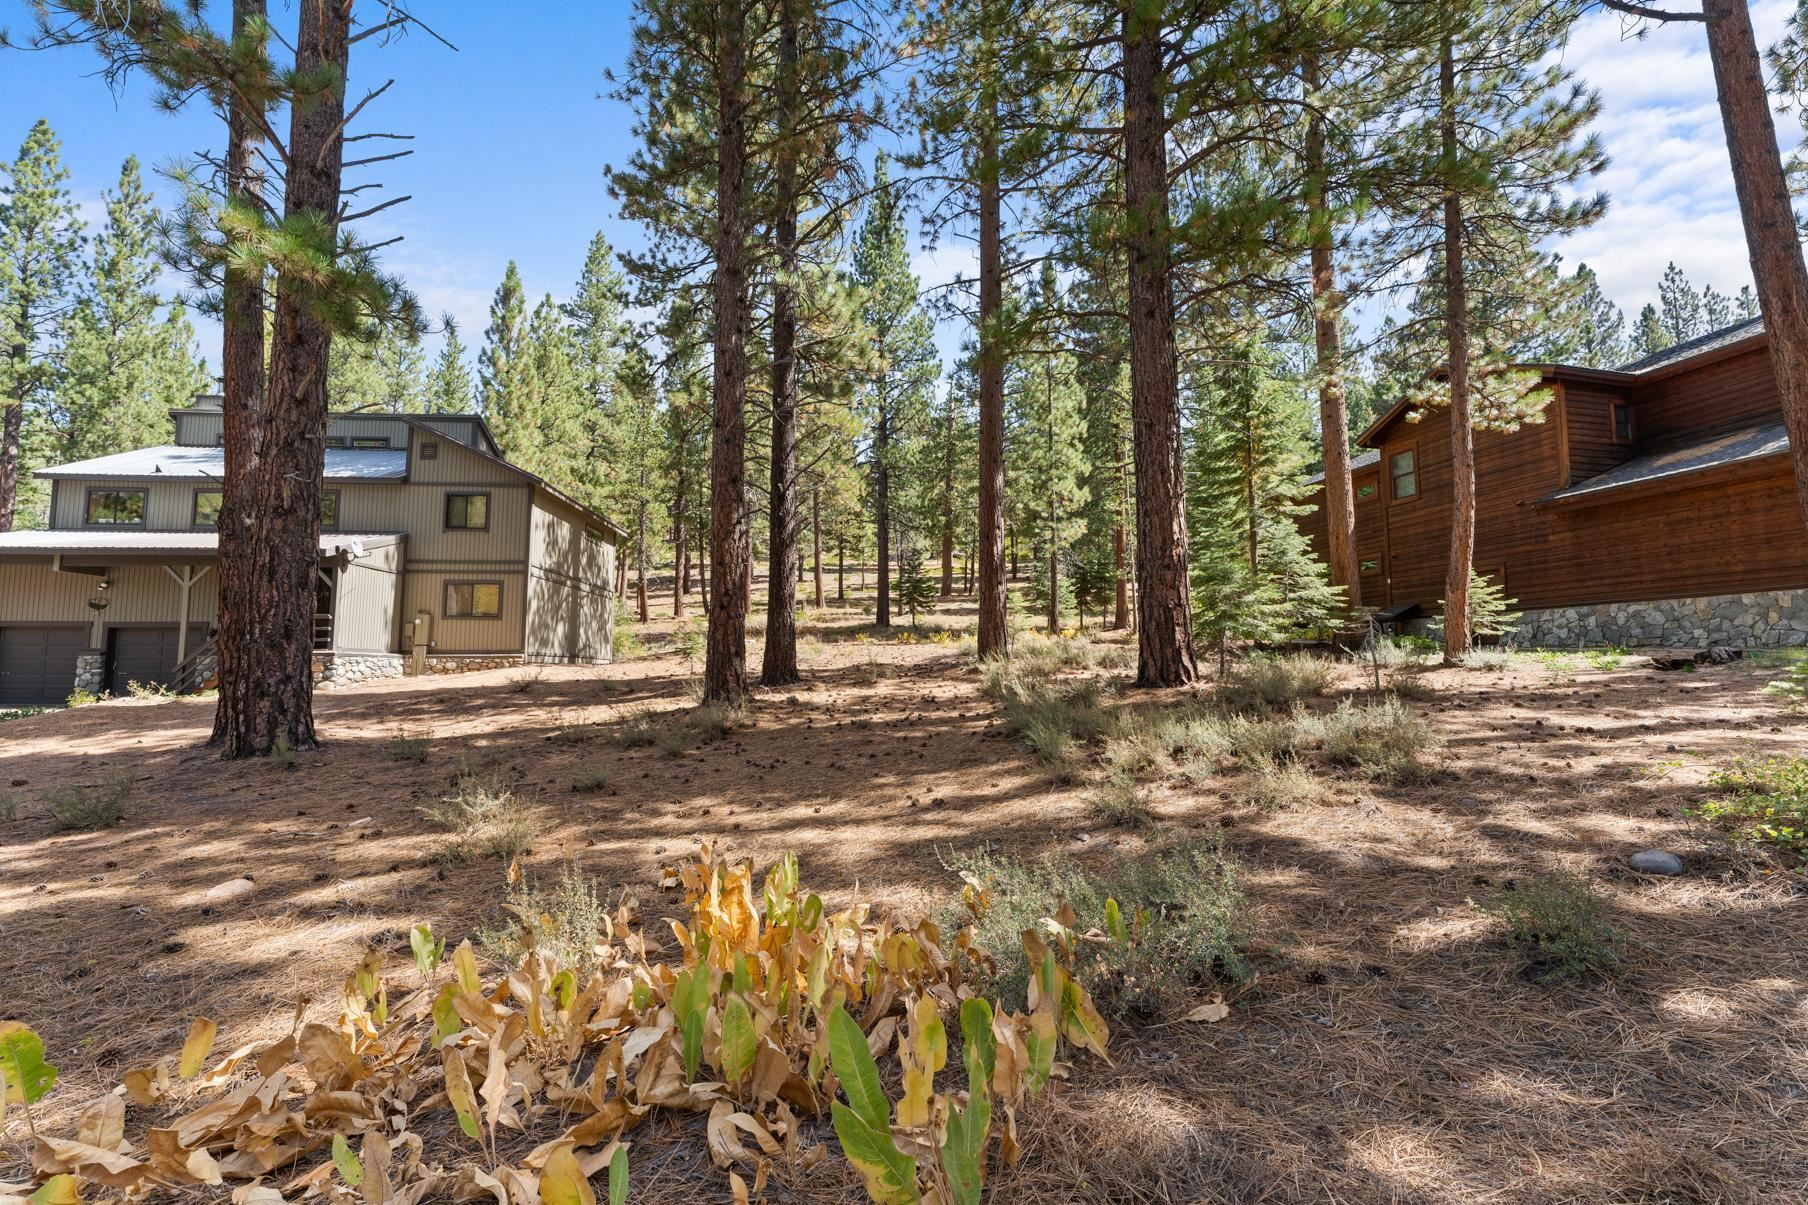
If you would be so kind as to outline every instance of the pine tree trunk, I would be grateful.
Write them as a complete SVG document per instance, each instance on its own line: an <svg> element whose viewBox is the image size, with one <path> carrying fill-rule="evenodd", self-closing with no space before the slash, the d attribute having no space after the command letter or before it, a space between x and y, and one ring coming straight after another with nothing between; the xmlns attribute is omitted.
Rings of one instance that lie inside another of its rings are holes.
<svg viewBox="0 0 1808 1205"><path fill-rule="evenodd" d="M792 0L784 2L778 49L780 153L774 188L784 207L773 235L778 261L773 288L770 343L771 437L769 492L769 574L766 630L760 684L771 687L791 685L801 680L796 651L796 602L803 564L797 554L798 505L795 490L797 377L795 275L797 268L796 162L788 148L798 49L798 32ZM798 578L792 577L794 561Z"/></svg>
<svg viewBox="0 0 1808 1205"><path fill-rule="evenodd" d="M1008 651L1007 591L1005 577L1004 511L1005 359L1002 343L1003 289L1000 164L998 142L999 106L995 93L988 93L987 109L980 133L978 176L979 271L978 294L978 518L977 522L978 594L977 654L980 658L1005 656Z"/></svg>
<svg viewBox="0 0 1808 1205"><path fill-rule="evenodd" d="M279 278L273 317L269 389L262 421L251 526L256 533L243 569L245 616L235 657L236 681L223 680L217 728L223 730L222 755L230 758L269 754L279 742L296 751L318 747L311 707L315 601L320 561L320 504L328 405L327 377L332 331L313 305L306 284ZM351 0L318 0L300 5L295 67L304 76L336 73L342 83L306 105L292 108L284 205L285 216L317 215L324 219L327 239L334 238L341 191L343 84L348 60Z"/></svg>
<svg viewBox="0 0 1808 1205"><path fill-rule="evenodd" d="M1129 229L1128 284L1132 410L1137 513L1136 563L1139 655L1137 685L1149 687L1186 685L1198 674L1192 646L1176 342L1173 324L1171 248L1160 18L1139 15L1138 6L1126 6L1123 19L1124 132L1123 137L1125 196Z"/></svg>
<svg viewBox="0 0 1808 1205"><path fill-rule="evenodd" d="M19 467L21 459L24 406L20 398L12 398L0 404L0 533L13 530L17 505ZM14 358L16 364L24 362L24 353L15 347Z"/></svg>
<svg viewBox="0 0 1808 1205"><path fill-rule="evenodd" d="M1447 185L1444 199L1443 239L1446 291L1446 332L1450 395L1449 417L1453 497L1444 609L1444 664L1457 665L1472 646L1468 618L1468 601L1475 532L1475 473L1468 376L1468 320L1464 255L1462 202L1453 185ZM1446 162L1454 162L1456 154L1455 75L1452 39L1444 37L1440 52L1441 141Z"/></svg>
<svg viewBox="0 0 1808 1205"><path fill-rule="evenodd" d="M838 561L837 566L837 602L845 604L846 599L845 586L845 539L838 539L837 544Z"/></svg>
<svg viewBox="0 0 1808 1205"><path fill-rule="evenodd" d="M945 599L952 597L954 589L954 484L955 466L954 443L955 419L952 399L949 399L943 434L945 444L940 521L941 533L941 571L940 596Z"/></svg>
<svg viewBox="0 0 1808 1205"><path fill-rule="evenodd" d="M674 559L673 616L682 619L685 614L685 595L690 586L690 559L684 520L685 490L681 474L674 509Z"/></svg>
<svg viewBox="0 0 1808 1205"><path fill-rule="evenodd" d="M642 501L637 508L637 611L640 622L644 624L650 620L647 565L648 527L646 503Z"/></svg>
<svg viewBox="0 0 1808 1205"><path fill-rule="evenodd" d="M874 446L876 465L875 488L874 493L878 583L875 624L880 627L889 627L891 623L890 592L891 574L890 570L889 445L889 415L882 413L877 424Z"/></svg>
<svg viewBox="0 0 1808 1205"><path fill-rule="evenodd" d="M1704 0L1708 47L1716 81L1726 140L1755 285L1780 398L1804 521L1808 523L1808 279L1767 94L1764 69L1745 0Z"/></svg>
<svg viewBox="0 0 1808 1205"><path fill-rule="evenodd" d="M1117 521L1113 530L1113 551L1115 578L1115 605L1113 627L1118 630L1126 629L1130 623L1127 533L1126 518L1126 500L1129 490L1128 467L1125 462L1124 445L1122 438L1114 438L1117 456L1118 484Z"/></svg>
<svg viewBox="0 0 1808 1205"><path fill-rule="evenodd" d="M241 667L240 654L251 639L249 594L242 567L251 563L256 536L254 505L266 384L264 333L265 290L262 268L252 273L227 272L222 289L222 436L224 465L220 514L218 518L218 600L216 652L220 690L210 744L223 745L229 740L229 716L250 709L252 684ZM249 206L264 186L254 146L254 123L245 100L235 93L229 102L226 185L232 197ZM235 37L249 22L263 19L266 10L264 0L234 0L231 17ZM229 714L227 699L237 700Z"/></svg>
<svg viewBox="0 0 1808 1205"><path fill-rule="evenodd" d="M824 604L824 581L820 508L820 489L812 489L812 557L814 580L813 606L820 611Z"/></svg>
<svg viewBox="0 0 1808 1205"><path fill-rule="evenodd" d="M709 616L703 702L738 704L748 693L745 646L751 552L745 477L748 276L744 200L746 166L746 75L743 0L722 0L716 68L718 129L714 293L713 418L712 422Z"/></svg>
<svg viewBox="0 0 1808 1205"><path fill-rule="evenodd" d="M1048 584L1047 631L1052 636L1059 634L1058 502L1053 479L1055 461L1055 443L1052 389L1052 366L1045 360L1044 366L1045 386L1045 403L1048 420L1046 430L1046 450L1050 474L1048 508Z"/></svg>
<svg viewBox="0 0 1808 1205"><path fill-rule="evenodd" d="M1324 501L1329 547L1329 566L1333 583L1344 588L1347 606L1353 611L1361 606L1359 571L1355 542L1355 514L1349 450L1350 446L1342 361L1341 328L1344 300L1337 288L1333 256L1334 242L1329 208L1325 118L1321 109L1313 108L1308 117L1305 142L1305 197L1308 220L1316 366L1319 379L1319 404L1324 466ZM1302 75L1307 92L1316 92L1320 82L1317 60L1308 56Z"/></svg>

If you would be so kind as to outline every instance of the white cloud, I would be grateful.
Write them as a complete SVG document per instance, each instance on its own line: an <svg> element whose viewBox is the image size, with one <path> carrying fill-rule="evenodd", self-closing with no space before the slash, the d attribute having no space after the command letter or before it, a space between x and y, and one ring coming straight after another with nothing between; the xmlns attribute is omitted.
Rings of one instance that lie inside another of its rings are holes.
<svg viewBox="0 0 1808 1205"><path fill-rule="evenodd" d="M1711 68L1699 24L1652 26L1641 40L1628 35L1636 27L1615 14L1600 10L1579 23L1564 58L1582 80L1601 91L1603 110L1596 129L1613 162L1593 184L1610 195L1609 211L1597 225L1554 244L1571 266L1584 261L1599 275L1603 289L1633 315L1642 304L1656 299L1657 284L1666 265L1673 260L1697 287L1709 284L1730 295L1751 280ZM1781 36L1794 5L1788 0L1761 0L1752 10L1759 45L1767 46ZM1803 131L1793 116L1777 116L1779 139L1791 149L1801 141Z"/></svg>

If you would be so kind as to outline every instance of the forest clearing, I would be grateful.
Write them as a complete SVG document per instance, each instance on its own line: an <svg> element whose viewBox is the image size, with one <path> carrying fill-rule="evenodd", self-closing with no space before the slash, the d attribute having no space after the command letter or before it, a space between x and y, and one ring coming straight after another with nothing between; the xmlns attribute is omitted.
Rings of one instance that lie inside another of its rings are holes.
<svg viewBox="0 0 1808 1205"><path fill-rule="evenodd" d="M983 850L1000 860L1066 859L1108 879L1166 849L1218 839L1239 868L1248 968L1241 979L1193 967L1177 995L1113 1016L1110 1066L1088 1056L1020 1115L1022 1160L991 1173L993 1199L1016 1201L1774 1201L1793 1198L1808 1145L1800 1125L1805 990L1799 877L1754 875L1743 854L1684 813L1710 795L1709 774L1737 759L1799 750L1808 721L1763 692L1765 672L1741 662L1676 673L1612 655L1504 656L1490 669L1391 668L1444 748L1427 779L1395 786L1315 759L1279 798L1234 760L1143 771L1148 817L1116 823L1089 801L1114 747L1102 736L1056 774L1014 733L960 645L973 620L957 603L932 617L921 638L869 629L870 610L811 611L802 627L807 684L772 694L718 738L629 745L623 726L689 712L686 658L657 651L602 668L552 667L368 684L319 696L336 739L285 767L262 761L221 765L196 747L212 711L208 700L123 701L7 723L9 797L29 801L49 784L132 779L118 828L60 835L30 801L7 826L4 971L17 1010L38 1019L63 1077L37 1124L48 1131L133 1066L175 1049L198 1010L220 1023L219 1050L286 1034L302 998L310 1019L331 1019L337 978L373 949L399 981L409 976L408 933L420 921L451 938L503 930L504 857L447 858L448 833L422 814L473 766L508 786L532 825L519 859L529 883L551 890L568 864L594 880L606 904L632 893L657 947L680 900L661 875L706 842L763 870L789 850L832 907L862 900L899 919L948 914L962 884L953 866ZM1542 984L1478 902L1551 868L1590 876L1625 949L1617 971ZM634 1201L721 1200L697 1113L670 1113L631 1131ZM1122 642L1106 636L1054 677L1102 683L1109 710L1182 710L1214 689L1125 697ZM839 1160L799 1174L776 1159L766 1200L849 1201L859 1179ZM1317 713L1369 693L1369 668L1345 661L1302 706ZM1674 879L1631 872L1627 856L1653 846L1677 852L1687 871ZM1215 1024L1175 1021L1209 992L1223 992L1230 1012ZM209 892L243 875L255 884L245 896L216 901Z"/></svg>

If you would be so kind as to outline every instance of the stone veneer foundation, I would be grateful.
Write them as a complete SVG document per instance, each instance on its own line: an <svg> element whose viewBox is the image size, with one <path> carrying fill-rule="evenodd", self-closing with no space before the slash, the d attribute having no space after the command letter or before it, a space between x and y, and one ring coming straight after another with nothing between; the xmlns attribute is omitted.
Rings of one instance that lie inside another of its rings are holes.
<svg viewBox="0 0 1808 1205"><path fill-rule="evenodd" d="M89 652L77 656L73 687L77 691L85 691L96 695L100 694L104 683L105 667L105 654L101 652Z"/></svg>
<svg viewBox="0 0 1808 1205"><path fill-rule="evenodd" d="M372 654L334 652L323 652L314 655L314 680L317 685L350 685L375 679L403 676L406 667L402 655L381 653Z"/></svg>
<svg viewBox="0 0 1808 1205"><path fill-rule="evenodd" d="M1808 645L1808 590L1782 590L1694 598L1603 604L1527 611L1520 616L1512 644L1558 648L1612 645L1637 646L1758 648Z"/></svg>

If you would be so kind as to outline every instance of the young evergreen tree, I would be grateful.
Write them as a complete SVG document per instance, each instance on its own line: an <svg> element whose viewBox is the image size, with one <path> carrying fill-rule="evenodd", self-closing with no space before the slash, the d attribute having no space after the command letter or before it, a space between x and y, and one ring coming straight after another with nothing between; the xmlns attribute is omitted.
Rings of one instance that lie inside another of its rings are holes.
<svg viewBox="0 0 1808 1205"><path fill-rule="evenodd" d="M428 373L425 353L418 329L385 324L333 341L327 384L329 408L334 411L385 411L399 413L423 413L428 407Z"/></svg>
<svg viewBox="0 0 1808 1205"><path fill-rule="evenodd" d="M510 420L509 411L524 344L525 296L517 264L511 259L492 298L484 346L479 352L478 409L494 427L505 426Z"/></svg>
<svg viewBox="0 0 1808 1205"><path fill-rule="evenodd" d="M899 570L895 581L893 601L897 607L907 613L913 630L919 628L919 612L931 611L937 604L939 595L937 586L926 570L924 557L919 544L915 539L905 539L899 551Z"/></svg>
<svg viewBox="0 0 1808 1205"><path fill-rule="evenodd" d="M1641 308L1630 341L1632 354L1636 359L1650 356L1671 346L1674 342L1655 305L1648 303Z"/></svg>
<svg viewBox="0 0 1808 1205"><path fill-rule="evenodd" d="M84 242L83 227L66 184L69 175L60 160L60 143L46 120L40 119L29 130L16 160L0 166L0 533L13 529L20 497L23 444L28 416L43 416L53 404L62 366L57 351L77 302L76 284Z"/></svg>
<svg viewBox="0 0 1808 1205"><path fill-rule="evenodd" d="M129 158L122 168L117 190L104 196L107 220L93 242L92 272L69 323L57 404L63 457L74 461L167 442L171 435L168 410L185 405L208 384L184 309L173 305L160 317L163 301L155 289L159 268L151 237L162 219L144 188L137 159Z"/></svg>
<svg viewBox="0 0 1808 1205"><path fill-rule="evenodd" d="M879 578L876 623L881 627L891 624L891 541L894 519L892 511L894 477L903 461L906 443L920 434L927 419L931 393L939 370L931 322L919 303L920 284L910 268L900 203L882 156L875 168L872 198L856 237L849 282L874 354L874 366L859 384L856 401L864 420Z"/></svg>
<svg viewBox="0 0 1808 1205"><path fill-rule="evenodd" d="M1310 509L1299 501L1309 491L1305 478L1310 449L1309 420L1298 384L1275 378L1271 356L1257 343L1245 340L1226 347L1200 379L1191 458L1189 502L1194 601L1198 637L1218 649L1221 671L1232 641L1279 641L1330 623L1346 607L1341 588L1333 586L1297 522Z"/></svg>
<svg viewBox="0 0 1808 1205"><path fill-rule="evenodd" d="M472 412L475 400L474 382L465 359L465 348L460 338L456 321L449 313L441 318L445 334L441 349L427 377L425 407L427 413L442 414L464 414Z"/></svg>
<svg viewBox="0 0 1808 1205"><path fill-rule="evenodd" d="M1760 313L1759 305L1756 294L1751 286L1747 285L1741 287L1735 301L1735 310L1736 320L1743 321L1758 317Z"/></svg>
<svg viewBox="0 0 1808 1205"><path fill-rule="evenodd" d="M1733 320L1733 304L1732 299L1714 289L1711 285L1703 286L1701 297L1704 332L1718 330L1732 324Z"/></svg>

